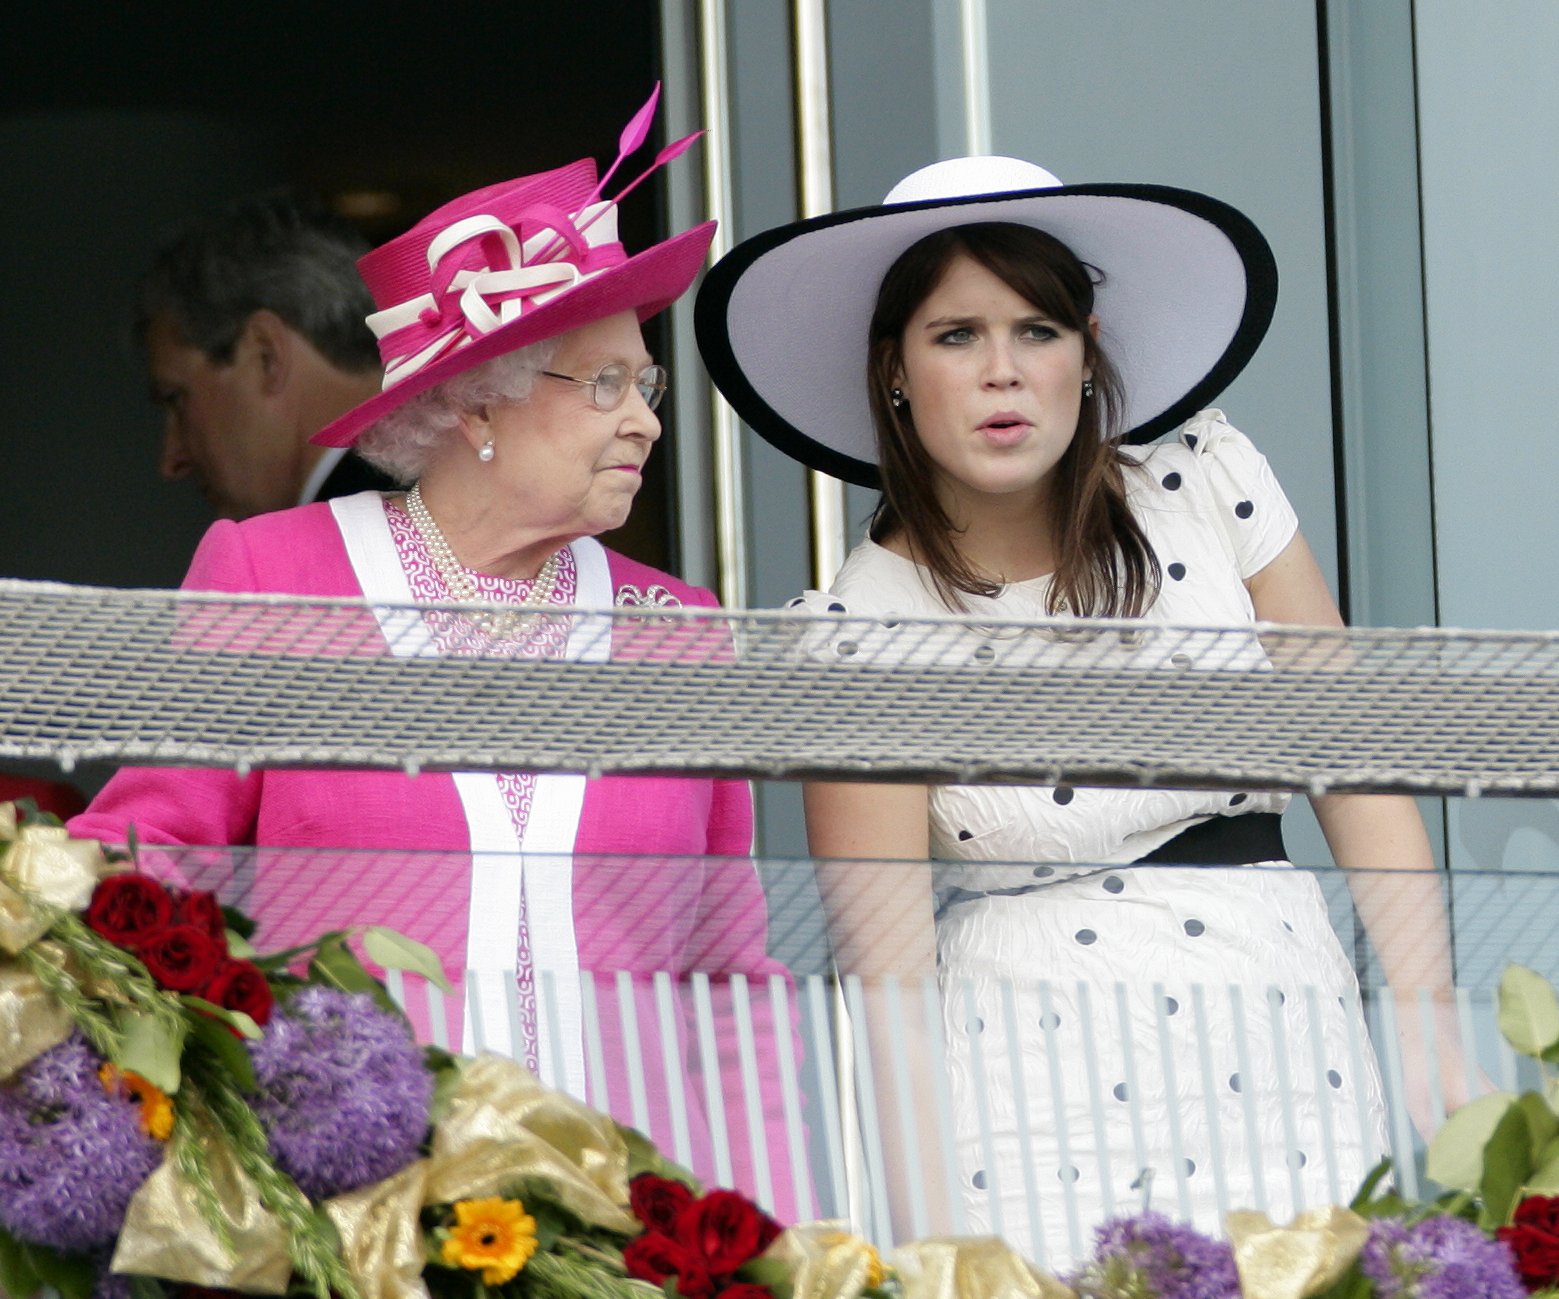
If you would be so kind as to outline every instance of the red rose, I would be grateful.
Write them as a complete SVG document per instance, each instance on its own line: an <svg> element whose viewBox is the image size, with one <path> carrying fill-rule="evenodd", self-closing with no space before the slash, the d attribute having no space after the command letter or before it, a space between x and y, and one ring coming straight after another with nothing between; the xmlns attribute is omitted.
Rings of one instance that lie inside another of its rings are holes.
<svg viewBox="0 0 1559 1299"><path fill-rule="evenodd" d="M760 1253L780 1233L778 1225L741 1194L728 1190L714 1190L688 1205L678 1214L676 1239L703 1257L714 1275L729 1274Z"/></svg>
<svg viewBox="0 0 1559 1299"><path fill-rule="evenodd" d="M1523 1200L1515 1209L1513 1225L1497 1229L1496 1236L1510 1247L1523 1281L1529 1290L1536 1290L1559 1284L1559 1196L1530 1196Z"/></svg>
<svg viewBox="0 0 1559 1299"><path fill-rule="evenodd" d="M187 924L200 929L226 950L226 921L220 905L213 893L205 891L193 891L174 895L174 923Z"/></svg>
<svg viewBox="0 0 1559 1299"><path fill-rule="evenodd" d="M632 1179L629 1186L630 1206L635 1217L649 1230L674 1237L678 1214L694 1200L693 1193L682 1183L645 1172Z"/></svg>
<svg viewBox="0 0 1559 1299"><path fill-rule="evenodd" d="M773 1292L766 1287L755 1283L742 1281L730 1284L718 1292L714 1299L774 1299Z"/></svg>
<svg viewBox="0 0 1559 1299"><path fill-rule="evenodd" d="M130 872L107 876L96 885L85 915L85 921L90 928L112 944L132 950L168 926L173 917L173 900L160 882L143 873Z"/></svg>
<svg viewBox="0 0 1559 1299"><path fill-rule="evenodd" d="M201 994L206 999L228 1010L240 1011L249 1015L257 1025L264 1026L270 1019L273 1006L273 995L270 986L259 968L249 961L230 959L220 966Z"/></svg>
<svg viewBox="0 0 1559 1299"><path fill-rule="evenodd" d="M205 988L225 958L220 948L207 934L191 925L175 925L149 938L138 947L137 954L155 981L161 986L172 991L194 993Z"/></svg>
<svg viewBox="0 0 1559 1299"><path fill-rule="evenodd" d="M703 1260L693 1251L659 1232L648 1232L628 1242L623 1251L624 1264L629 1276L661 1286L668 1278L675 1278L677 1291L688 1299L713 1299L714 1282Z"/></svg>

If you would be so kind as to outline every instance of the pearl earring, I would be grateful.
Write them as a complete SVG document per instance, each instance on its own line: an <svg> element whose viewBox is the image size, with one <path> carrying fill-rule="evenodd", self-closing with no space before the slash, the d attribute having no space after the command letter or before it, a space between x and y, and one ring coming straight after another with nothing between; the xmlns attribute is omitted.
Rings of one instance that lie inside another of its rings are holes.
<svg viewBox="0 0 1559 1299"><path fill-rule="evenodd" d="M895 408L903 408L906 404L906 398L902 388L894 387L891 391L890 397L891 403Z"/></svg>
<svg viewBox="0 0 1559 1299"><path fill-rule="evenodd" d="M485 463L490 462L494 459L495 453L495 448L493 439L489 438L481 447L477 453L479 460Z"/></svg>
<svg viewBox="0 0 1559 1299"><path fill-rule="evenodd" d="M1083 381L1082 388L1082 395L1085 399L1090 398L1094 395L1094 387L1092 379L1088 378Z"/></svg>

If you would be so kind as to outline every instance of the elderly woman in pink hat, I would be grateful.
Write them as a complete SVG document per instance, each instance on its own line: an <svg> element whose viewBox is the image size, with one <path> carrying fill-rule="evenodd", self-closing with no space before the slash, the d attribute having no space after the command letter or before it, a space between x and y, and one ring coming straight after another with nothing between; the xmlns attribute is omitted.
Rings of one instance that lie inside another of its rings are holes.
<svg viewBox="0 0 1559 1299"><path fill-rule="evenodd" d="M783 968L766 956L766 900L751 861L750 790L739 781L504 772L405 775L367 770L128 770L119 773L72 826L73 833L122 844L131 826L142 844L375 850L371 853L258 854L249 903L271 948L355 919L389 924L432 945L451 972L470 971L461 1005L466 1043L507 1049L549 1078L643 1128L713 1176L710 1129L724 1130L733 1180L788 1213L791 1178L759 1171L754 1131L779 1122L780 1098L763 986ZM386 366L383 391L318 433L316 443L352 447L408 485L405 493L367 493L211 527L184 581L186 589L365 598L375 606L439 600L481 605L481 613L425 615L409 637L398 622L389 653L570 657L605 655L566 621L541 617L547 606L716 605L712 594L606 549L594 538L626 521L661 429L656 413L668 376L648 353L639 325L680 297L700 269L714 230L710 221L630 257L616 238L616 200L606 200L591 159L473 192L442 207L359 263L379 310L370 317ZM714 1035L698 1035L694 1015L656 1003L651 974L710 973ZM728 975L739 971L757 986L744 1010L760 1055L758 1098L743 1090ZM646 134L653 98L624 139L634 147ZM620 971L629 971L637 994L619 1006ZM717 1052L720 1078L695 1077Z"/></svg>

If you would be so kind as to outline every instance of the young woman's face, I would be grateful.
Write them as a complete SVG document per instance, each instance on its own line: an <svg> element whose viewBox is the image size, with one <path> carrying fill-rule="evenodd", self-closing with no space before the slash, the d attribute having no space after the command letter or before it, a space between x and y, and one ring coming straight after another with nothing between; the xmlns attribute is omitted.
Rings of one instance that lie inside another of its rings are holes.
<svg viewBox="0 0 1559 1299"><path fill-rule="evenodd" d="M984 503L1010 503L1015 495L1043 505L1056 466L1078 428L1082 384L1089 376L1082 334L1051 320L997 276L961 253L909 320L903 333L897 385L903 390L918 438L938 470L938 493L955 521L965 520Z"/></svg>

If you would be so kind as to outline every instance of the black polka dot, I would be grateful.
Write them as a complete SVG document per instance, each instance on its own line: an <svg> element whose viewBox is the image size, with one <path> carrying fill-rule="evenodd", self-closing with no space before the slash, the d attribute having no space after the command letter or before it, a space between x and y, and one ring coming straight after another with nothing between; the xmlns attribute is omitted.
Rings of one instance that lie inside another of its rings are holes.
<svg viewBox="0 0 1559 1299"><path fill-rule="evenodd" d="M1077 942L1082 945L1091 945L1096 941L1097 935L1094 931L1085 928L1077 931L1074 937Z"/></svg>
<svg viewBox="0 0 1559 1299"><path fill-rule="evenodd" d="M973 658L979 662L992 662L996 656L995 648L988 644L982 644L973 651Z"/></svg>
<svg viewBox="0 0 1559 1299"><path fill-rule="evenodd" d="M1239 1073L1233 1073L1229 1079L1229 1088L1236 1093L1241 1092L1241 1079Z"/></svg>
<svg viewBox="0 0 1559 1299"><path fill-rule="evenodd" d="M1125 886L1124 882L1120 877L1111 875L1103 881L1103 888L1108 892L1114 894L1118 894L1122 892Z"/></svg>
<svg viewBox="0 0 1559 1299"><path fill-rule="evenodd" d="M1075 796L1075 791L1069 786L1061 785L1054 789L1053 796L1055 803L1063 806L1072 802Z"/></svg>
<svg viewBox="0 0 1559 1299"><path fill-rule="evenodd" d="M1164 476L1161 481L1162 485L1166 490L1175 491L1181 487L1182 481L1181 475L1177 472L1172 472Z"/></svg>
<svg viewBox="0 0 1559 1299"><path fill-rule="evenodd" d="M881 625L886 629L895 629L899 624L898 618L886 618L881 621Z"/></svg>
<svg viewBox="0 0 1559 1299"><path fill-rule="evenodd" d="M788 601L786 607L789 608L795 608L805 603L804 597L798 596Z"/></svg>
<svg viewBox="0 0 1559 1299"><path fill-rule="evenodd" d="M974 1188L978 1190L986 1189L987 1181L984 1169L975 1171L971 1178L971 1182Z"/></svg>
<svg viewBox="0 0 1559 1299"><path fill-rule="evenodd" d="M835 600L828 605L828 612L842 613L847 612L846 605Z"/></svg>
<svg viewBox="0 0 1559 1299"><path fill-rule="evenodd" d="M1194 1161L1186 1157L1183 1161L1185 1175L1189 1177L1195 1174L1197 1166Z"/></svg>
<svg viewBox="0 0 1559 1299"><path fill-rule="evenodd" d="M1307 1163L1307 1157L1303 1151L1294 1151L1289 1153L1287 1162L1290 1168L1295 1169L1303 1169Z"/></svg>
<svg viewBox="0 0 1559 1299"><path fill-rule="evenodd" d="M844 657L849 657L854 655L858 650L858 643L853 641L841 641L836 644L835 648L837 656Z"/></svg>
<svg viewBox="0 0 1559 1299"><path fill-rule="evenodd" d="M976 1017L968 1021L965 1026L966 1032L971 1036L983 1032L984 1024L983 1019Z"/></svg>
<svg viewBox="0 0 1559 1299"><path fill-rule="evenodd" d="M1080 1173L1077 1167L1069 1165L1058 1170L1057 1175L1060 1181L1067 1184L1072 1184L1077 1182L1080 1176Z"/></svg>
<svg viewBox="0 0 1559 1299"><path fill-rule="evenodd" d="M1058 1029L1061 1022L1060 1016L1056 1013L1052 1011L1042 1015L1039 1022L1041 1029L1051 1031Z"/></svg>
<svg viewBox="0 0 1559 1299"><path fill-rule="evenodd" d="M1235 515L1242 520L1250 518L1254 512L1254 504L1249 500L1244 500L1237 503L1234 508Z"/></svg>
<svg viewBox="0 0 1559 1299"><path fill-rule="evenodd" d="M1190 655L1181 652L1177 652L1171 656L1169 661L1171 666L1182 668L1190 666L1192 662Z"/></svg>
<svg viewBox="0 0 1559 1299"><path fill-rule="evenodd" d="M1184 922L1183 928L1185 933L1191 937L1200 937L1205 931L1205 924L1198 919L1191 919Z"/></svg>
<svg viewBox="0 0 1559 1299"><path fill-rule="evenodd" d="M1129 1096L1129 1091L1126 1082L1119 1082L1113 1089L1112 1093L1117 1101L1124 1102L1128 1100Z"/></svg>
<svg viewBox="0 0 1559 1299"><path fill-rule="evenodd" d="M957 836L960 841L968 841L974 837L972 832L966 829L960 829Z"/></svg>
<svg viewBox="0 0 1559 1299"><path fill-rule="evenodd" d="M1182 563L1177 561L1169 564L1166 571L1172 579L1178 581L1183 580L1187 573L1186 566Z"/></svg>
<svg viewBox="0 0 1559 1299"><path fill-rule="evenodd" d="M1274 990L1276 1004L1280 1007L1286 1004L1286 994L1280 990Z"/></svg>
<svg viewBox="0 0 1559 1299"><path fill-rule="evenodd" d="M1288 932L1293 933L1294 929L1291 923L1286 920L1282 921L1283 926Z"/></svg>
<svg viewBox="0 0 1559 1299"><path fill-rule="evenodd" d="M1229 802L1230 806L1239 806L1248 800L1248 795L1244 793L1238 793L1231 796Z"/></svg>
<svg viewBox="0 0 1559 1299"><path fill-rule="evenodd" d="M1038 866L1033 869L1032 873L1035 878L1045 879L1055 875L1055 868L1050 866Z"/></svg>
<svg viewBox="0 0 1559 1299"><path fill-rule="evenodd" d="M1174 997L1166 997L1163 1003L1166 1015L1172 1016L1178 1012L1179 1007L1179 1003Z"/></svg>
<svg viewBox="0 0 1559 1299"><path fill-rule="evenodd" d="M1327 1071L1326 1077L1329 1084L1332 1088L1340 1090L1343 1084L1343 1080L1341 1075L1335 1068Z"/></svg>
<svg viewBox="0 0 1559 1299"><path fill-rule="evenodd" d="M1198 440L1197 436L1193 434L1185 434L1184 439L1185 445L1193 449L1196 447Z"/></svg>

